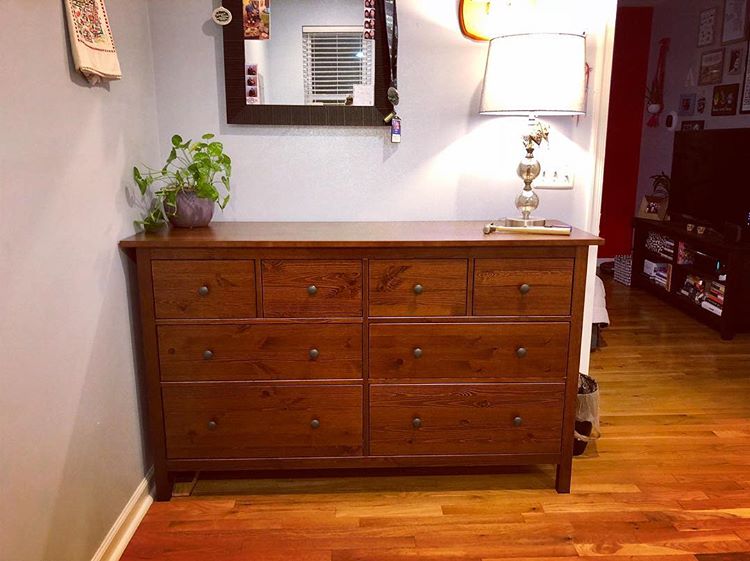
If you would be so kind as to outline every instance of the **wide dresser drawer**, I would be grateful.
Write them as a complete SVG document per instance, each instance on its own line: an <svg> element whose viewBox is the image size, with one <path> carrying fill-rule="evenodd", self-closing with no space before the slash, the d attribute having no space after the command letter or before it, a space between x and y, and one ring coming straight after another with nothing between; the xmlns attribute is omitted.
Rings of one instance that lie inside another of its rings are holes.
<svg viewBox="0 0 750 561"><path fill-rule="evenodd" d="M362 262L358 260L263 260L262 265L262 277L263 309L265 317L274 318L344 317L362 317Z"/></svg>
<svg viewBox="0 0 750 561"><path fill-rule="evenodd" d="M164 325L158 327L158 333L161 379L165 381L227 381L333 379L360 379L362 375L362 325L356 324L301 323L297 324L256 323L248 325Z"/></svg>
<svg viewBox="0 0 750 561"><path fill-rule="evenodd" d="M256 295L254 262L249 260L155 260L151 263L155 314L158 319L252 318L256 316Z"/></svg>
<svg viewBox="0 0 750 561"><path fill-rule="evenodd" d="M564 384L409 384L405 385L372 385L370 389L370 449L372 455L395 455L540 454L559 454L564 400Z"/></svg>
<svg viewBox="0 0 750 561"><path fill-rule="evenodd" d="M466 315L468 263L466 259L408 259L406 260L372 260L369 264L369 315L375 317L440 316Z"/></svg>
<svg viewBox="0 0 750 561"><path fill-rule="evenodd" d="M475 260L473 314L480 316L568 316L571 312L574 260L561 258L541 259L479 259Z"/></svg>
<svg viewBox="0 0 750 561"><path fill-rule="evenodd" d="M530 322L526 323L372 324L369 331L370 347L370 379L439 378L465 379L470 378L492 378L510 382L547 381L563 381L566 375L569 334L569 323Z"/></svg>
<svg viewBox="0 0 750 561"><path fill-rule="evenodd" d="M278 458L356 456L362 454L362 385L259 385L235 383L204 383L200 384L165 384L162 388L167 455L169 459L192 458Z"/></svg>

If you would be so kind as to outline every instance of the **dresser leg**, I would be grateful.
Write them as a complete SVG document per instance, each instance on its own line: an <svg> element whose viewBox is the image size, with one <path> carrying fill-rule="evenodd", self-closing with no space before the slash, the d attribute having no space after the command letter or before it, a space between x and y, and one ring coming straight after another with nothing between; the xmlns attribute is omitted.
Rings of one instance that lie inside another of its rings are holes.
<svg viewBox="0 0 750 561"><path fill-rule="evenodd" d="M564 459L563 462L557 465L556 478L556 489L558 493L565 494L570 493L571 488L572 466L572 458Z"/></svg>
<svg viewBox="0 0 750 561"><path fill-rule="evenodd" d="M168 501L172 498L173 481L166 469L155 469L154 477L155 489L155 501Z"/></svg>

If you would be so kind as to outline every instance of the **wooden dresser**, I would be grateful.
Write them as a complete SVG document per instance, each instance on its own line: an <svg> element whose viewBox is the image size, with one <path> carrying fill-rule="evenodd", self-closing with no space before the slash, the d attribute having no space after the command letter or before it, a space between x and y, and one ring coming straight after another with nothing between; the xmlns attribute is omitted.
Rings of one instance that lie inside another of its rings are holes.
<svg viewBox="0 0 750 561"><path fill-rule="evenodd" d="M601 243L601 239L576 230L571 237L483 234L481 222L401 223L215 223L208 228L135 235L120 244L136 263L148 415L146 420L155 467L157 499L170 499L173 472L200 470L272 470L488 466L538 463L557 464L557 491L570 491L574 420L588 246Z"/></svg>

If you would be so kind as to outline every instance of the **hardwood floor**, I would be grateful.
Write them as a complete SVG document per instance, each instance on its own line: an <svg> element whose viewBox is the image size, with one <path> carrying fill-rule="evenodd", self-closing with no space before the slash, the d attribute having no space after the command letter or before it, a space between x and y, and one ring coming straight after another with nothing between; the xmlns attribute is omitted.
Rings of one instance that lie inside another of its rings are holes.
<svg viewBox="0 0 750 561"><path fill-rule="evenodd" d="M566 560L602 556L643 561L738 561L750 559L750 335L739 336L733 341L722 341L718 334L642 292L608 282L608 304L613 325L603 333L607 346L592 356L592 374L600 381L603 413L602 439L574 461L572 495L557 495L554 490L554 470L550 467L531 467L487 475L339 478L335 479L199 481L191 497L154 504L122 557L123 561L149 560L212 561L423 561Z"/></svg>

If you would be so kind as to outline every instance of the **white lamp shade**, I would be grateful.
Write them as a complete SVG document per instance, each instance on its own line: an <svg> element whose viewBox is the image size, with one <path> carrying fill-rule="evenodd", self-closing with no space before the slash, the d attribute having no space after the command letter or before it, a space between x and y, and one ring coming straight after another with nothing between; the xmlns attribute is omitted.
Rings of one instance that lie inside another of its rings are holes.
<svg viewBox="0 0 750 561"><path fill-rule="evenodd" d="M490 42L481 101L480 113L494 115L574 115L585 114L585 92L586 84L585 35L562 33L525 33L497 37Z"/></svg>

